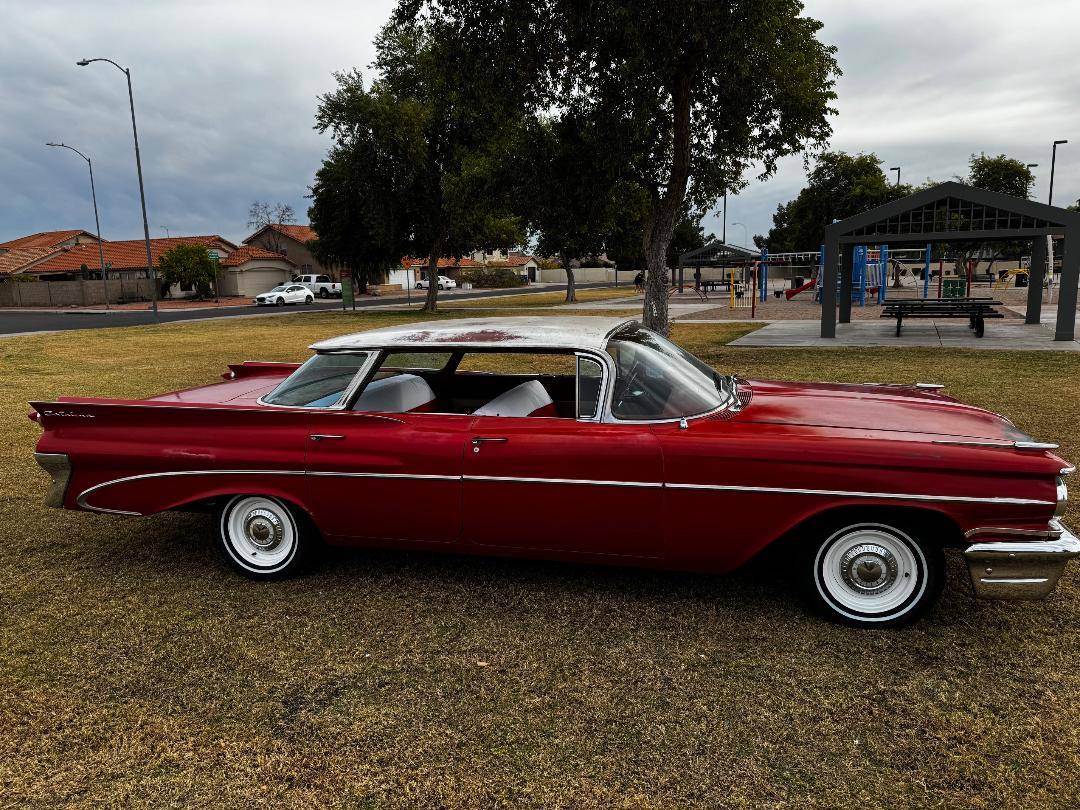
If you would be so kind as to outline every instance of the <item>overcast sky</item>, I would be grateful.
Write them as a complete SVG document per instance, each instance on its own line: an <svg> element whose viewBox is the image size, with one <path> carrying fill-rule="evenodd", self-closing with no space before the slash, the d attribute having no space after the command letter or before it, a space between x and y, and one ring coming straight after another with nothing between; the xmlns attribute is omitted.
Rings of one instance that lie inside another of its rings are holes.
<svg viewBox="0 0 1080 810"><path fill-rule="evenodd" d="M85 164L72 152L44 147L45 141L65 141L93 157L103 238L126 239L142 236L124 75L106 63L75 67L80 57L108 57L131 67L152 236L217 233L236 241L247 235L246 212L253 199L289 202L306 221L305 194L328 143L311 129L318 94L333 88L332 72L370 63L372 39L394 4L389 0L295 3L146 0L79 2L0 0L0 20L11 22L0 51L0 241L36 231L94 227ZM1054 199L1064 205L1080 195L1080 4L1074 0L982 0L907 0L903 4L852 0L808 0L807 13L824 21L823 39L838 46L842 70L832 148L878 153L887 166L902 165L903 180L947 179L964 172L971 152L1002 153L1037 164L1036 199L1047 199L1051 141L1066 137L1074 142L1059 149ZM729 199L728 241L743 242L744 234L765 233L777 204L795 196L805 179L801 158L791 158L765 183L752 178L746 191ZM719 216L706 226L720 234Z"/></svg>

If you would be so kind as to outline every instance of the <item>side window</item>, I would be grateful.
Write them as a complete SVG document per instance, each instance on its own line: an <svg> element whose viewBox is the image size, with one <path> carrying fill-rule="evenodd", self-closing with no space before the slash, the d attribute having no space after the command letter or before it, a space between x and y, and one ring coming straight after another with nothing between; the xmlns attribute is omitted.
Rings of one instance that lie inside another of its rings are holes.
<svg viewBox="0 0 1080 810"><path fill-rule="evenodd" d="M578 419L591 419L596 417L599 405L599 397L602 379L602 369L600 364L592 359L579 356L577 360L577 372L576 393L577 405L576 410Z"/></svg>
<svg viewBox="0 0 1080 810"><path fill-rule="evenodd" d="M317 283L330 283L330 278L325 275L320 275L315 278Z"/></svg>
<svg viewBox="0 0 1080 810"><path fill-rule="evenodd" d="M441 352L426 353L422 352L389 352L380 365L379 371L390 370L417 369L436 371L444 369L451 358L451 353Z"/></svg>

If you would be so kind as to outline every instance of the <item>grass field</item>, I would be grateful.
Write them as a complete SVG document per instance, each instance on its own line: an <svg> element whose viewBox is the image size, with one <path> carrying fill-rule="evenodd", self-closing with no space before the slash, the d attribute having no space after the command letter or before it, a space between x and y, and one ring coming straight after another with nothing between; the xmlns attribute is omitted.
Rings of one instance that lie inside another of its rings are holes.
<svg viewBox="0 0 1080 810"><path fill-rule="evenodd" d="M277 584L255 584L231 574L215 557L209 519L184 514L131 519L44 509L45 478L30 458L39 428L25 418L27 400L69 394L135 397L210 381L232 360L303 358L307 344L321 337L412 318L411 312L345 316L334 313L32 336L0 340L0 807L131 805L413 807L533 806L538 807L1076 807L1080 802L1080 576L1074 564L1049 602L1029 604L976 603L954 556L943 600L925 621L904 631L852 631L810 617L781 581L760 570L727 578L364 550L335 554L301 578ZM681 324L673 337L718 367L745 375L856 381L937 381L966 401L1000 410L1038 438L1062 440L1065 458L1080 458L1080 358L1070 354L901 350L739 350L723 345L753 326Z"/></svg>

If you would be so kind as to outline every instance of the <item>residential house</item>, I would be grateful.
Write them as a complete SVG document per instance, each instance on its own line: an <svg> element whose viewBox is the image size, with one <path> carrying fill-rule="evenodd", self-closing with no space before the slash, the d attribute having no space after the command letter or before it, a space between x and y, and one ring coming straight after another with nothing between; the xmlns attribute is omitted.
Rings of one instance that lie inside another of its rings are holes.
<svg viewBox="0 0 1080 810"><path fill-rule="evenodd" d="M403 290L407 287L415 287L418 280L423 280L428 264L428 258L403 257L400 267L390 270L387 284L400 286ZM466 257L460 259L448 258L440 258L438 262L439 274L456 280L461 269L483 267L481 263Z"/></svg>
<svg viewBox="0 0 1080 810"><path fill-rule="evenodd" d="M326 274L335 279L340 279L339 268L323 266L315 257L309 248L309 243L317 238L317 234L309 225L283 224L271 224L261 228L243 240L243 244L264 249L284 256L294 265L296 274Z"/></svg>
<svg viewBox="0 0 1080 810"><path fill-rule="evenodd" d="M261 247L250 245L242 245L219 260L223 272L220 278L220 294L228 296L242 296L253 297L291 279L298 271L297 266L284 255Z"/></svg>

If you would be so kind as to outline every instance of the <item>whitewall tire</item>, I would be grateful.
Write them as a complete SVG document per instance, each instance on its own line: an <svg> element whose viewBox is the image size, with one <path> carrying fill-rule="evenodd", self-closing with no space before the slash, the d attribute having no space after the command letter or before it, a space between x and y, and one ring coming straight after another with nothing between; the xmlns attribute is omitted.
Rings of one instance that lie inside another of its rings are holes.
<svg viewBox="0 0 1080 810"><path fill-rule="evenodd" d="M254 496L236 496L225 504L219 515L219 541L222 554L234 569L247 576L257 579L274 579L290 575L298 569L312 540L306 525L302 524L287 505L274 497Z"/></svg>
<svg viewBox="0 0 1080 810"><path fill-rule="evenodd" d="M839 622L862 627L885 627L905 625L915 621L936 601L941 589L944 565L941 549L928 546L907 529L883 523L863 522L836 527L820 533L804 568L808 595L817 608L828 617Z"/></svg>

